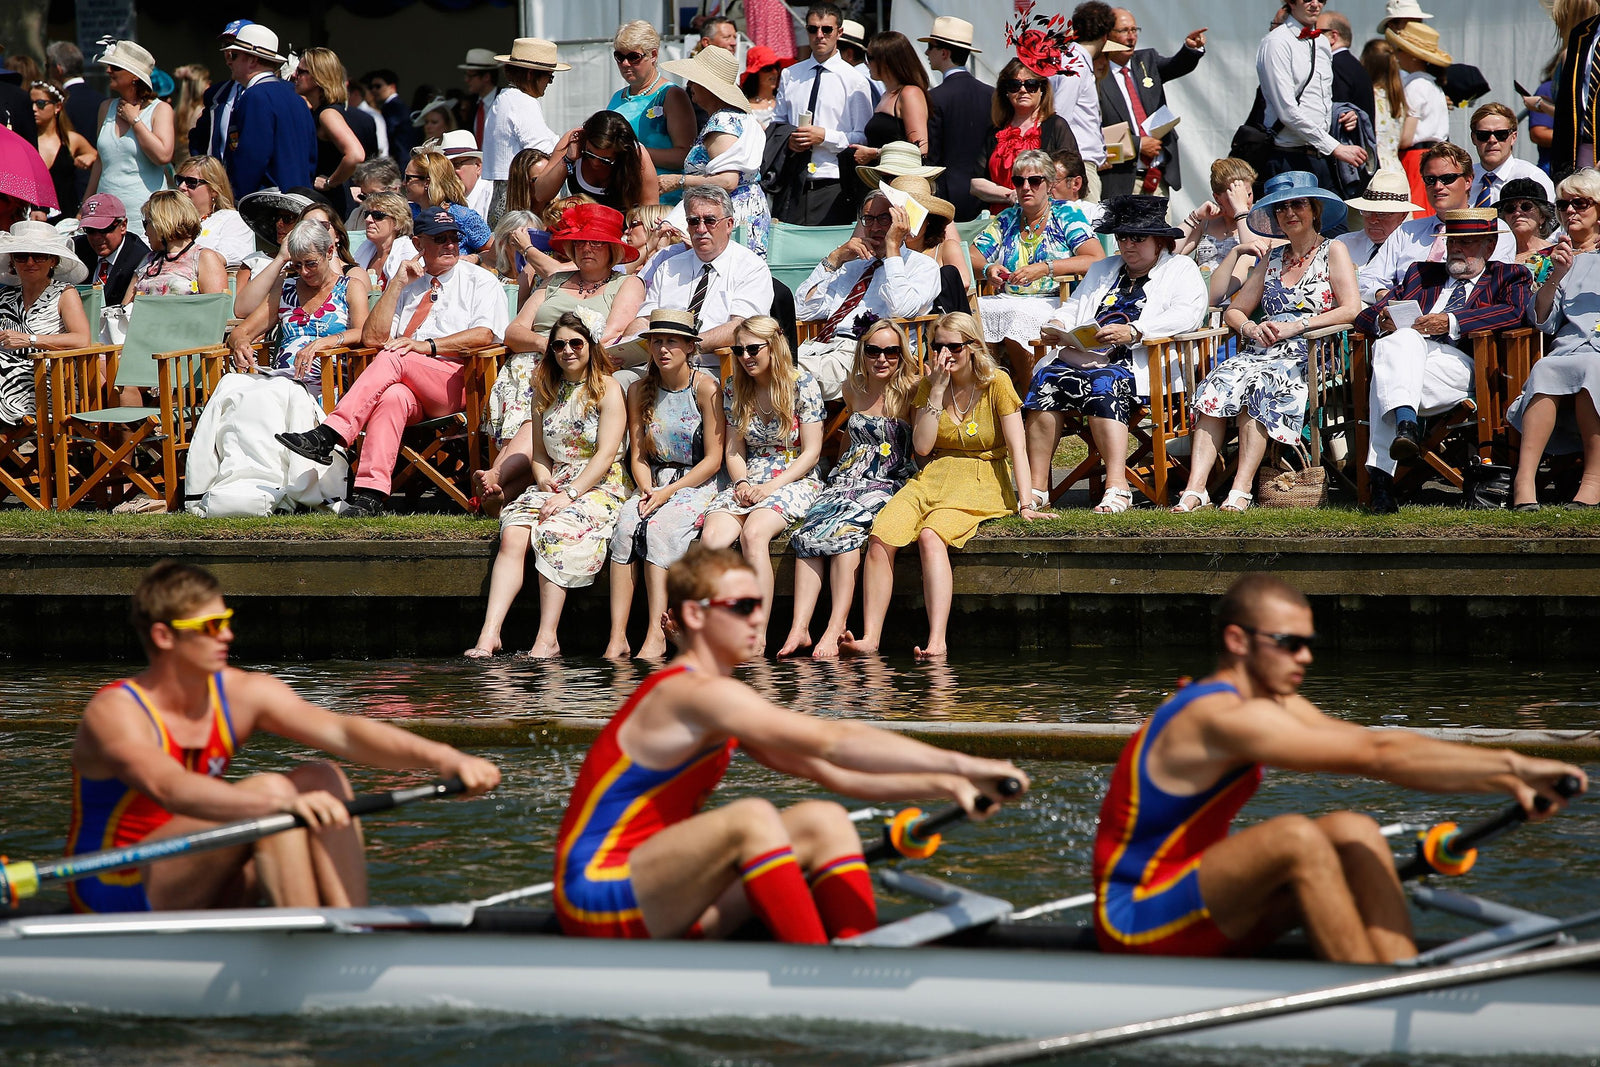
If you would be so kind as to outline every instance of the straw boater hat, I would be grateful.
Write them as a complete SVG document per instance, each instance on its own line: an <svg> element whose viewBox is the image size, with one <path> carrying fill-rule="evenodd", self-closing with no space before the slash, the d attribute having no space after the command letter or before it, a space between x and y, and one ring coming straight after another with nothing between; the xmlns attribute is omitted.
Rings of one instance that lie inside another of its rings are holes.
<svg viewBox="0 0 1600 1067"><path fill-rule="evenodd" d="M1392 27L1385 31L1385 39L1392 48L1400 49L1430 65L1439 66L1448 66L1454 61L1450 55L1439 48L1439 33L1431 27L1419 22L1408 22L1397 29Z"/></svg>
<svg viewBox="0 0 1600 1067"><path fill-rule="evenodd" d="M279 52L279 40L277 34L265 26L258 23L251 23L242 27L224 42L224 49L244 52L270 63L279 64L286 62L287 57Z"/></svg>
<svg viewBox="0 0 1600 1067"><path fill-rule="evenodd" d="M955 212L954 205L950 202L934 195L933 188L926 178L915 176L900 176L889 183L890 187L905 193L922 206L932 215L937 215L953 221Z"/></svg>
<svg viewBox="0 0 1600 1067"><path fill-rule="evenodd" d="M559 72L572 70L570 65L560 62L556 44L548 40L530 37L515 39L510 55L494 55L495 62L503 65L520 67L542 72Z"/></svg>
<svg viewBox="0 0 1600 1067"><path fill-rule="evenodd" d="M659 67L667 73L677 75L702 87L733 108L748 112L751 104L738 86L739 66L734 54L718 47L701 48L692 58L664 62Z"/></svg>
<svg viewBox="0 0 1600 1067"><path fill-rule="evenodd" d="M578 241L590 241L610 244L620 251L620 259L615 262L630 263L638 259L640 250L623 240L625 219L621 212L601 204L579 203L565 209L556 228L550 234L550 247L558 253L571 260L571 250L562 246Z"/></svg>
<svg viewBox="0 0 1600 1067"><path fill-rule="evenodd" d="M1501 221L1495 208L1462 208L1440 212L1439 216L1444 223L1444 235L1448 238L1454 237L1459 238L1495 237L1506 228Z"/></svg>
<svg viewBox="0 0 1600 1067"><path fill-rule="evenodd" d="M466 54L464 62L457 65L459 70L466 71L489 71L497 69L498 65L495 54L492 49L484 48L471 48Z"/></svg>
<svg viewBox="0 0 1600 1067"><path fill-rule="evenodd" d="M857 166L857 174L861 181L870 187L876 187L880 181L891 181L895 178L907 176L928 178L935 177L944 172L944 167L923 165L921 151L914 143L903 141L892 141L881 147L877 166Z"/></svg>
<svg viewBox="0 0 1600 1067"><path fill-rule="evenodd" d="M1250 229L1259 235L1281 238L1286 236L1277 223L1273 209L1278 203L1299 198L1323 200L1320 229L1321 233L1339 232L1348 214L1345 203L1331 192L1320 187L1314 174L1304 171L1287 171L1266 180L1264 188L1266 195L1256 202L1248 217L1247 223Z"/></svg>
<svg viewBox="0 0 1600 1067"><path fill-rule="evenodd" d="M483 154L471 130L453 130L445 133L437 142L437 149L452 160L460 158L477 158L481 160Z"/></svg>
<svg viewBox="0 0 1600 1067"><path fill-rule="evenodd" d="M134 41L116 41L96 60L100 65L124 70L132 74L153 91L153 74L155 63L153 55Z"/></svg>
<svg viewBox="0 0 1600 1067"><path fill-rule="evenodd" d="M1095 228L1096 232L1110 235L1166 237L1180 239L1185 235L1182 230L1171 225L1167 219L1169 200L1165 197L1150 195L1129 194L1110 197L1102 202L1102 216Z"/></svg>
<svg viewBox="0 0 1600 1067"><path fill-rule="evenodd" d="M973 46L973 27L971 23L959 18L948 16L940 16L935 19L929 35L918 39L922 43L930 43L949 48L962 49L976 54L982 51Z"/></svg>
<svg viewBox="0 0 1600 1067"><path fill-rule="evenodd" d="M865 51L866 47L865 34L865 29L862 23L847 19L842 21L839 33L839 43L848 44Z"/></svg>
<svg viewBox="0 0 1600 1067"><path fill-rule="evenodd" d="M1370 180L1363 196L1344 201L1347 207L1361 212L1400 213L1409 213L1425 209L1409 201L1409 181L1402 171L1386 168L1376 172Z"/></svg>
<svg viewBox="0 0 1600 1067"><path fill-rule="evenodd" d="M1434 16L1421 10L1417 0L1388 0L1385 15L1378 23L1377 32L1382 33L1386 32L1391 19L1412 19L1431 20Z"/></svg>
<svg viewBox="0 0 1600 1067"><path fill-rule="evenodd" d="M697 343L701 340L696 327L694 315L689 312L663 308L651 311L648 327L640 333L641 338L656 335L679 336Z"/></svg>
<svg viewBox="0 0 1600 1067"><path fill-rule="evenodd" d="M11 252L28 252L56 256L58 261L51 274L52 279L72 284L83 282L88 276L87 268L76 256L70 243L53 225L44 222L22 221L13 225L8 233L0 234L0 283L20 284L20 279L13 267L11 259Z"/></svg>

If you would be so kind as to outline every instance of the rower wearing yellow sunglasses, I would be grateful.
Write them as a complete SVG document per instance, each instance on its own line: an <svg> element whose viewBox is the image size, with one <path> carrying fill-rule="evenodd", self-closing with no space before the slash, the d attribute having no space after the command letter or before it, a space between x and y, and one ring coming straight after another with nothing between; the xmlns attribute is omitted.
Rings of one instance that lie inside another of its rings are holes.
<svg viewBox="0 0 1600 1067"><path fill-rule="evenodd" d="M73 855L188 834L221 823L283 812L299 814L311 829L284 832L241 846L178 856L147 867L108 872L70 883L71 900L78 911L107 912L245 906L263 901L280 906L359 906L366 903L366 873L360 832L343 804L353 794L341 770L330 762L304 764L285 774L259 774L231 781L223 777L236 750L256 731L277 734L350 761L394 769L418 769L461 778L469 795L486 792L500 781L494 764L364 717L339 715L309 703L275 677L228 667L234 612L225 605L218 580L203 568L165 560L146 573L133 596L132 619L150 663L143 673L100 689L86 707L72 750L73 813L66 853Z"/></svg>

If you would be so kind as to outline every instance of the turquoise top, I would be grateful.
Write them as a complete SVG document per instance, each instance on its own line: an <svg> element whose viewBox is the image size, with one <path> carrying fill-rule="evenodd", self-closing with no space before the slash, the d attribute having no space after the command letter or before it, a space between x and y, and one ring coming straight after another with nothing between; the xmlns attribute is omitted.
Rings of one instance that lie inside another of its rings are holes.
<svg viewBox="0 0 1600 1067"><path fill-rule="evenodd" d="M672 148L673 144L668 128L665 97L674 86L666 77L659 77L659 84L651 91L635 96L625 87L616 91L607 108L622 115L632 127L640 143L647 149ZM662 194L660 199L663 204L675 204L682 193ZM682 173L681 167L667 168L657 166L657 174Z"/></svg>

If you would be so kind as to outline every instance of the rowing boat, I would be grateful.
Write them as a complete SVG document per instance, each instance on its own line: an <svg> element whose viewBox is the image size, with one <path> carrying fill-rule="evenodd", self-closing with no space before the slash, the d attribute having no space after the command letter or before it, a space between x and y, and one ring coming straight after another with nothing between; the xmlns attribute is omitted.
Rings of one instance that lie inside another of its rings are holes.
<svg viewBox="0 0 1600 1067"><path fill-rule="evenodd" d="M1009 902L892 869L881 873L892 888L922 896L936 906L849 941L814 947L757 942L603 941L565 938L556 933L548 911L458 904L348 909L285 909L18 917L0 924L0 1004L183 1018L434 1008L606 1020L796 1019L947 1030L996 1037L1040 1037L1068 1029L1092 1029L1406 972L1407 968L1329 964L1289 951L1275 958L1208 960L1100 955L1084 944L1083 932L1071 925L1008 921L1015 912ZM1600 1054L1600 968L1578 967L1441 992L1418 994L1186 1035L1185 1043L1377 1053L1588 1055ZM1421 957L1423 963L1462 961L1554 941L1553 920L1461 894L1419 886L1425 904L1480 919L1490 929Z"/></svg>

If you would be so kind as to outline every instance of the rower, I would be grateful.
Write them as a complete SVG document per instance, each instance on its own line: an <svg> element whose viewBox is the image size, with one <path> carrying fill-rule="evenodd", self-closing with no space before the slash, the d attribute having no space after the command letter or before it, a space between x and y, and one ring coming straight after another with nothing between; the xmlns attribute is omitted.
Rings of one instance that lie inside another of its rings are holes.
<svg viewBox="0 0 1600 1067"><path fill-rule="evenodd" d="M1255 790L1265 765L1299 771L1363 775L1433 792L1506 792L1536 820L1547 816L1535 807L1540 796L1549 801L1551 814L1563 805L1555 784L1569 774L1586 783L1580 768L1556 761L1430 739L1406 731L1369 729L1328 717L1299 694L1315 638L1311 605L1298 590L1267 574L1249 574L1232 584L1218 607L1221 654L1215 673L1170 697L1128 742L1119 759L1102 806L1094 851L1095 926L1104 951L1203 956L1243 953L1302 923L1318 956L1347 962L1389 962L1415 956L1409 912L1388 844L1373 819L1347 810L1323 816L1282 815L1229 835L1230 822Z"/></svg>
<svg viewBox="0 0 1600 1067"><path fill-rule="evenodd" d="M1013 777L1026 788L1027 777L1009 762L965 756L859 723L817 718L778 707L730 676L736 666L764 648L766 623L759 580L740 553L697 545L668 570L668 611L682 654L646 679L611 720L586 757L558 834L554 894L562 928L571 935L626 938L725 937L754 914L779 941L816 944L875 928L876 906L858 835L843 806L814 799L782 809L753 796L702 812L701 806L721 779L737 746L773 770L813 780L833 792L874 802L948 795L976 819L980 795L998 804L1000 780Z"/></svg>
<svg viewBox="0 0 1600 1067"><path fill-rule="evenodd" d="M333 713L308 702L273 676L228 667L232 610L226 607L217 578L200 567L164 560L147 571L133 595L132 620L150 663L140 675L101 688L87 705L72 748L73 808L67 855L190 834L219 823L278 813L298 813L310 827L265 837L251 844L166 859L150 866L85 878L70 884L71 901L77 911L112 912L247 906L264 899L277 906L358 906L366 904L366 872L360 828L343 805L353 794L341 770L330 762L303 764L285 774L259 774L230 782L222 778L234 753L257 731L272 733L349 760L390 769L427 769L443 777L460 776L470 796L492 790L501 776L492 763L373 720Z"/></svg>

